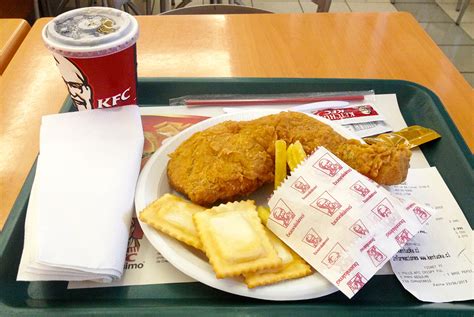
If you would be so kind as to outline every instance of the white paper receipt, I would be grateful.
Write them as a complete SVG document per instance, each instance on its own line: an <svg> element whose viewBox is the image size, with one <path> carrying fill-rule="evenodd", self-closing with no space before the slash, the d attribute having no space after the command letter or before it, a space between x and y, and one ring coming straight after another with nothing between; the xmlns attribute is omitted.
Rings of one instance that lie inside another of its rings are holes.
<svg viewBox="0 0 474 317"><path fill-rule="evenodd" d="M433 209L439 210L437 216L432 218L422 230L399 251L391 260L392 267L397 277L405 288L419 300L433 302L444 302L474 299L474 276L472 250L472 230L463 213L438 172L435 168L410 170L405 184L390 187L390 191L396 195L415 198L421 202L429 203Z"/></svg>
<svg viewBox="0 0 474 317"><path fill-rule="evenodd" d="M307 261L311 265L350 298L354 296L381 267L434 215L434 210L411 200L394 197L385 189L351 168L322 146L296 169L274 193L269 202L271 213L267 226L281 239Z"/></svg>

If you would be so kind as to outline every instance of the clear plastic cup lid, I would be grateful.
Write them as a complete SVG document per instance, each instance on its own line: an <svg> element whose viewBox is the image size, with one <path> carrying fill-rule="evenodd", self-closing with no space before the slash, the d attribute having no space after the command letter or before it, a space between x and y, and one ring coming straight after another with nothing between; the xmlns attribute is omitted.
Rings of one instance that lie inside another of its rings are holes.
<svg viewBox="0 0 474 317"><path fill-rule="evenodd" d="M43 30L43 39L49 49L62 55L74 57L94 57L108 55L127 48L136 42L138 35L138 24L135 18L125 12L116 9L103 7L90 7L69 11L58 16L48 23Z"/></svg>

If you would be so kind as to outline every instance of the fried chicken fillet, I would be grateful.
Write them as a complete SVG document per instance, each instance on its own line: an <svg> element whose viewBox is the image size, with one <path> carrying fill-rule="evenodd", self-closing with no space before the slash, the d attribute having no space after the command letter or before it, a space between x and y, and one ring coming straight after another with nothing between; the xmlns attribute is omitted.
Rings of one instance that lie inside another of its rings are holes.
<svg viewBox="0 0 474 317"><path fill-rule="evenodd" d="M273 182L274 174L274 142L278 139L283 139L289 144L299 140L308 154L319 146L324 146L354 169L381 184L387 185L398 184L406 179L411 153L405 146L401 145L395 147L381 144L371 145L362 144L356 140L348 140L337 133L329 126L302 113L294 112L282 112L254 120L237 122L227 121L195 134L185 141L171 154L167 170L169 182L174 189L186 195L195 203L206 207L216 202L231 200L252 193L264 184Z"/></svg>

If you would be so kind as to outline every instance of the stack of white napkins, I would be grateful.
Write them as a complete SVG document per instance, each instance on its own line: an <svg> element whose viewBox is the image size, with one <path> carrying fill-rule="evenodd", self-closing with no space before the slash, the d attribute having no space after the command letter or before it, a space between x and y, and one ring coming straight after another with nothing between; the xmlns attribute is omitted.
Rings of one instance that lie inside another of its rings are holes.
<svg viewBox="0 0 474 317"><path fill-rule="evenodd" d="M44 116L42 120L40 135L40 154L38 158L35 178L26 216L24 247L17 279L25 281L48 280L64 280L69 281L92 280L107 282L120 278L123 272L129 229L133 207L135 188L139 172L144 139L140 114L138 106L126 106L108 109L102 109Z"/></svg>

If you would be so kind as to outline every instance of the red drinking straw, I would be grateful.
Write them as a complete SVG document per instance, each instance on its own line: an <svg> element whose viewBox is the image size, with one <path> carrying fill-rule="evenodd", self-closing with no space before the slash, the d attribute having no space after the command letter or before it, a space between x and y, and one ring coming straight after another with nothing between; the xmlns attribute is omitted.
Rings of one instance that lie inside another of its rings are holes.
<svg viewBox="0 0 474 317"><path fill-rule="evenodd" d="M333 96L311 97L289 98L272 98L250 99L221 99L205 100L193 99L185 100L186 107L214 106L241 106L264 105L292 104L302 104L315 102L328 101L360 101L364 100L364 95L353 95L349 96Z"/></svg>

